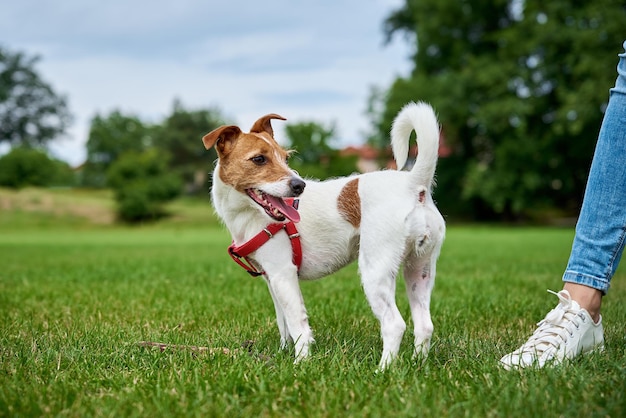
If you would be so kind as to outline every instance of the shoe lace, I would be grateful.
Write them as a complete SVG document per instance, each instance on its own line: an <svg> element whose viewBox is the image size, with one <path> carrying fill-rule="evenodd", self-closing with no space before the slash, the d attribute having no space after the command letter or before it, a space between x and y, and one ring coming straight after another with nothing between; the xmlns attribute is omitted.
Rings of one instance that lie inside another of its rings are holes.
<svg viewBox="0 0 626 418"><path fill-rule="evenodd" d="M544 319L537 323L537 328L533 334L529 339L518 351L521 353L532 353L540 356L545 353L556 352L563 343L567 342L568 338L573 337L575 329L579 328L581 321L585 323L586 319L579 306L573 302L568 292L563 291L557 292L547 290L559 298L559 305L549 312Z"/></svg>

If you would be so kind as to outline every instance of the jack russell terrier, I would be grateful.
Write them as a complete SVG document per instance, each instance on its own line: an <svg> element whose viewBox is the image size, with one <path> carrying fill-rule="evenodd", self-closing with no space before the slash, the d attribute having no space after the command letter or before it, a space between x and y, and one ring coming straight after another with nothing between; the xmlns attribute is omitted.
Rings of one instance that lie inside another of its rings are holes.
<svg viewBox="0 0 626 418"><path fill-rule="evenodd" d="M295 342L296 362L307 357L314 340L298 281L319 278L335 272L358 258L362 286L374 314L380 323L383 348L379 369L385 369L397 355L406 326L395 302L396 277L402 264L414 328L414 357L426 358L433 330L430 312L430 300L436 272L436 263L445 235L445 221L434 204L431 194L438 155L439 125L433 109L425 103L411 103L404 107L395 119L391 132L391 143L397 167L402 168L407 161L411 131L416 131L419 152L411 171L387 170L322 181L304 180L286 164L289 152L281 148L274 138L271 120L284 118L276 114L265 115L255 122L248 134L236 126L221 126L202 137L205 148L217 147L218 160L213 175L212 198L216 212L230 232L234 243L229 249L230 256L253 275L263 275L274 302L282 349L290 342Z"/></svg>

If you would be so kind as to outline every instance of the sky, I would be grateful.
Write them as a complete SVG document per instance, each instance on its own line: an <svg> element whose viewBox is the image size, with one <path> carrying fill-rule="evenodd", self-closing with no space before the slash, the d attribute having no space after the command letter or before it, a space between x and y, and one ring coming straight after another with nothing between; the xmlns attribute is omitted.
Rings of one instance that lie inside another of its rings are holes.
<svg viewBox="0 0 626 418"><path fill-rule="evenodd" d="M149 0L0 0L0 45L12 51L41 56L35 68L43 80L50 84L56 93L67 97L73 120L66 136L51 144L51 154L74 165L84 162L90 122L96 114L106 116L115 109L150 123L159 123L172 112L174 100L179 100L188 111L218 107L227 118L247 131L260 116L276 112L292 123L313 121L326 125L335 124L338 144L342 146L361 144L370 127L365 111L372 86L387 89L395 78L408 75L411 69L411 45L398 35L386 46L382 23L388 15L403 4L404 0L320 0L316 1L280 0L231 0L219 1L179 0L173 1ZM284 142L283 123L274 122L277 139Z"/></svg>

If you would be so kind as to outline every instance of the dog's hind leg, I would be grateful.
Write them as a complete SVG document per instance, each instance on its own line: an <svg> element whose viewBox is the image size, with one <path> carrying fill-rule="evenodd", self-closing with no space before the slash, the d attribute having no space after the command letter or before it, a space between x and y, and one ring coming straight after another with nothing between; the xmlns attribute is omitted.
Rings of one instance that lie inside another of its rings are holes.
<svg viewBox="0 0 626 418"><path fill-rule="evenodd" d="M428 254L418 258L414 254L405 260L404 276L414 327L414 358L420 358L423 362L427 357L434 328L431 317L430 310L430 303L431 295L434 285L436 265L436 256Z"/></svg>
<svg viewBox="0 0 626 418"><path fill-rule="evenodd" d="M359 258L359 265L364 292L373 311L380 323L383 343L383 350L378 369L382 370L389 366L397 355L406 325L397 307L395 299L396 277L399 267L397 257L398 246L392 251L387 251L379 246L367 249L362 246Z"/></svg>

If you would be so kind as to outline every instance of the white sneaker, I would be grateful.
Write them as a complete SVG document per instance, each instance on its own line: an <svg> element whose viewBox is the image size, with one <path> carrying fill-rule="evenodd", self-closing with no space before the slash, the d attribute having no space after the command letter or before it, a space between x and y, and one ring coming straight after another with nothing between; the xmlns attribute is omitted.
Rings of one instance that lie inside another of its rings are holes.
<svg viewBox="0 0 626 418"><path fill-rule="evenodd" d="M507 370L532 366L542 367L549 363L554 365L562 363L565 358L571 359L581 354L589 353L596 350L603 351L604 345L602 318L595 324L587 310L581 308L577 302L572 300L568 290L562 290L557 293L549 290L547 291L559 297L560 302L553 310L549 312L543 320L538 323L538 327L528 341L515 351L504 356L500 361L501 365Z"/></svg>

